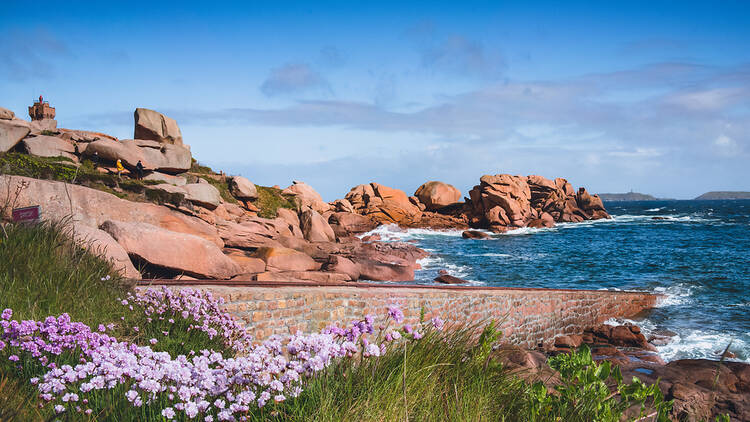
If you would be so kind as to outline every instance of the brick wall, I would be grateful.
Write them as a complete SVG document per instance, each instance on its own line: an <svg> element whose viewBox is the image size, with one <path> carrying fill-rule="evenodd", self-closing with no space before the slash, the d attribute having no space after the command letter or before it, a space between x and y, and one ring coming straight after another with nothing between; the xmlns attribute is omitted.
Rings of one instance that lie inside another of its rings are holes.
<svg viewBox="0 0 750 422"><path fill-rule="evenodd" d="M389 305L399 305L406 315L407 322L416 323L423 308L427 319L437 315L449 324L454 323L464 326L469 322L493 319L498 320L505 337L516 344L531 348L540 342L549 343L556 335L582 332L584 328L599 324L612 317L632 317L654 306L659 296L643 293L581 290L526 289L454 286L438 287L350 283L331 286L279 282L279 283L219 285L213 284L185 286L207 290L226 299L226 307L231 313L244 320L257 338L262 339L274 334L286 334L300 330L304 332L315 332L334 322L345 323L371 313L381 318Z"/></svg>

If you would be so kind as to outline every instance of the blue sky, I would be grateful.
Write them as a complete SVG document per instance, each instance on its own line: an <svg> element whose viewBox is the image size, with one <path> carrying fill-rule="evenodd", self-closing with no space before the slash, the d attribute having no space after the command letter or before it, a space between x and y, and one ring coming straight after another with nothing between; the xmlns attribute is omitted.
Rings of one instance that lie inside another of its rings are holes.
<svg viewBox="0 0 750 422"><path fill-rule="evenodd" d="M353 185L374 181L413 192L425 180L440 180L454 184L466 194L482 174L509 173L564 177L595 192L637 191L687 199L709 190L750 190L750 2L533 2L374 2L366 6L357 2L185 2L155 5L151 2L9 2L0 11L0 104L25 117L24 108L41 93L56 107L59 126L103 131L125 139L133 136L133 109L146 106L176 118L196 159L232 174L241 174L260 184L285 186L298 179L310 183L328 200L343 197Z"/></svg>

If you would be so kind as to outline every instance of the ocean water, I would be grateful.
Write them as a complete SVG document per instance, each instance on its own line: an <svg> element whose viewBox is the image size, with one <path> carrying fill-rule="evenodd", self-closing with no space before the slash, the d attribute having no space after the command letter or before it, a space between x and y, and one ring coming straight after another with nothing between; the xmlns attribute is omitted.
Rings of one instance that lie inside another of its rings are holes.
<svg viewBox="0 0 750 422"><path fill-rule="evenodd" d="M461 239L461 231L402 230L394 226L382 226L374 231L387 240L412 241L432 254L420 262L423 268L416 273L416 283L431 284L441 268L476 285L525 287L636 290L661 293L667 296L645 319L635 321L647 333L667 330L677 334L671 343L657 348L665 360L689 358L714 358L728 346L740 361L750 361L750 200L731 201L682 201L612 202L604 204L614 219L561 225L548 229L522 228L484 240Z"/></svg>

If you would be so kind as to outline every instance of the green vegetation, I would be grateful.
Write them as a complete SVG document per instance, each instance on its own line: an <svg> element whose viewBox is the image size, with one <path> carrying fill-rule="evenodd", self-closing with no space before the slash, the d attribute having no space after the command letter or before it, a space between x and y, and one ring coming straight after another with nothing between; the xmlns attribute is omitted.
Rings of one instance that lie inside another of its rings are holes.
<svg viewBox="0 0 750 422"><path fill-rule="evenodd" d="M217 188L223 200L229 203L237 204L238 202L236 198L230 193L228 180L225 176L218 180L211 177L206 177L202 178L210 184Z"/></svg>
<svg viewBox="0 0 750 422"><path fill-rule="evenodd" d="M191 167L189 171L191 173L195 173L205 175L213 175L217 174L210 167L200 164L196 159L192 158L192 163Z"/></svg>
<svg viewBox="0 0 750 422"><path fill-rule="evenodd" d="M95 168L92 161L85 159L77 166L69 159L65 157L40 157L14 152L0 154L0 174L15 175L39 179L60 181L77 184L110 193L122 198L134 201L144 201L149 200L145 194L147 186L160 184L160 181L138 180L125 177L118 178L116 174L104 173Z"/></svg>
<svg viewBox="0 0 750 422"><path fill-rule="evenodd" d="M343 420L376 421L388 420L441 421L472 421L493 420L516 421L622 421L623 412L632 405L642 410L627 420L633 420L643 416L646 408L656 413L649 421L666 421L672 403L664 401L658 388L635 381L629 385L623 384L618 370L612 371L609 363L598 364L594 362L588 349L553 358L549 363L560 372L561 384L551 391L540 381L529 383L506 370L493 347L500 333L490 324L485 327L478 341L473 334L478 327L444 332L433 332L417 342L407 342L380 358L364 360L359 366L344 362L331 368L325 375L310 382L299 398L286 401L263 412L254 420L299 421L311 420L332 421ZM606 383L615 384L620 394L611 394Z"/></svg>
<svg viewBox="0 0 750 422"><path fill-rule="evenodd" d="M293 195L286 195L281 193L281 189L256 185L258 197L254 204L260 209L258 216L265 218L276 218L278 208L297 209L297 205Z"/></svg>

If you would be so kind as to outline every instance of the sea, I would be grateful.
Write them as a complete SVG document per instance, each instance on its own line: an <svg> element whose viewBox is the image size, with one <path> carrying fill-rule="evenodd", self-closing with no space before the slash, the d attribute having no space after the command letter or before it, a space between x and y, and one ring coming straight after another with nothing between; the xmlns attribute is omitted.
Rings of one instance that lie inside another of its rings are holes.
<svg viewBox="0 0 750 422"><path fill-rule="evenodd" d="M647 334L673 334L671 343L657 347L661 357L667 361L691 358L716 359L728 347L738 361L750 362L750 200L697 201L689 200L657 201L609 202L604 204L613 219L559 224L550 229L520 228L482 240L462 239L460 230L440 231L421 229L401 229L395 226L382 226L367 234L379 234L384 240L409 241L430 252L430 256L420 261L422 268L416 272L414 283L432 284L440 269L466 280L470 285L644 291L664 294L664 299L644 318L633 321L608 321L612 323L634 322Z"/></svg>

